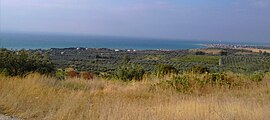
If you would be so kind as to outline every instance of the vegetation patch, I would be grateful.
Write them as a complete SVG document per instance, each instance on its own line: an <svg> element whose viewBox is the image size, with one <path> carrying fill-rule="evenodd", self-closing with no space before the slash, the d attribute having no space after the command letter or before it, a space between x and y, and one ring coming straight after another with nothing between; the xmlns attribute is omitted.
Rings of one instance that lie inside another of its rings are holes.
<svg viewBox="0 0 270 120"><path fill-rule="evenodd" d="M116 70L115 75L116 79L122 80L125 81L138 80L142 80L145 72L143 68L140 66L133 64L131 65L124 65L120 67Z"/></svg>
<svg viewBox="0 0 270 120"><path fill-rule="evenodd" d="M202 55L184 55L186 56L176 58L172 58L172 61L185 62L196 62L201 63L214 64L218 64L219 62L220 56L216 56Z"/></svg>
<svg viewBox="0 0 270 120"><path fill-rule="evenodd" d="M24 50L16 51L12 51L5 49L0 49L0 73L2 73L6 75L15 76L24 76L32 72L32 73L37 72L43 74L51 74L54 70L54 66L52 62L50 61L49 56L45 54L41 54L38 52L32 53L34 52Z"/></svg>
<svg viewBox="0 0 270 120"><path fill-rule="evenodd" d="M204 94L209 92L209 91L222 88L231 89L245 88L247 86L251 86L249 85L254 84L260 82L253 79L258 79L257 73L255 77L250 79L248 77L244 78L240 78L234 74L230 74L222 72L223 73L187 73L175 75L174 77L169 80L164 80L157 83L152 86L153 90L155 88L160 88L164 90L171 89L173 89L179 92L184 93L195 93ZM247 80L242 80L244 79L249 79ZM261 78L261 77L262 76L258 77Z"/></svg>
<svg viewBox="0 0 270 120"><path fill-rule="evenodd" d="M145 55L144 58L146 60L161 60L165 58L165 55Z"/></svg>

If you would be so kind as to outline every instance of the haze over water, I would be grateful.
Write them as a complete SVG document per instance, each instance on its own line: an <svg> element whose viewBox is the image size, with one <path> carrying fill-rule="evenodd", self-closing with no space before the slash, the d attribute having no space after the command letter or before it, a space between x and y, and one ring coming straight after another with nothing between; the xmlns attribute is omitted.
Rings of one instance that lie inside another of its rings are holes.
<svg viewBox="0 0 270 120"><path fill-rule="evenodd" d="M8 33L4 33L6 34L1 34L0 48L1 47L12 49L38 49L61 48L78 47L93 48L103 48L126 49L138 49L142 50L149 49L166 49L170 50L181 49L186 49L201 48L204 47L198 44L200 44L207 43L205 42L192 41L184 40L180 40L182 41L176 40L158 39L142 38L120 37L97 36L70 35L63 35L41 34L22 34Z"/></svg>
<svg viewBox="0 0 270 120"><path fill-rule="evenodd" d="M202 48L205 47L200 44L219 43L224 43L228 44L228 42L214 41L209 41L181 40L167 39L141 38L127 37L105 36L97 36L75 35L68 35L46 34L37 34L31 33L33 34L27 33L28 34L22 33L2 33L0 37L0 47L12 49L38 49L61 48L79 47L92 48L101 48L124 49L133 49L144 50L149 49L153 50L160 49L172 50L185 49L189 49ZM236 43L239 44L261 45L265 45L267 44L241 43ZM232 44L237 44L235 43L229 43Z"/></svg>
<svg viewBox="0 0 270 120"><path fill-rule="evenodd" d="M60 33L94 35L111 36L122 36L140 38L157 38L165 40L169 39L184 40L221 40L225 42L270 42L270 0L0 0L0 32L23 32ZM130 41L132 43L136 44L136 41ZM60 46L56 44L54 46Z"/></svg>

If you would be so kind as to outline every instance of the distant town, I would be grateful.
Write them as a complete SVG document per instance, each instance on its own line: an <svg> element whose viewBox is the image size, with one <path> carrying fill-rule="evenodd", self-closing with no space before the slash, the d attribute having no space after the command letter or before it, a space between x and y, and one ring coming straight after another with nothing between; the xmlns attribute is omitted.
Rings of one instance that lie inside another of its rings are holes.
<svg viewBox="0 0 270 120"><path fill-rule="evenodd" d="M201 44L204 46L211 48L226 48L231 49L244 48L248 48L263 49L270 49L270 45L248 45L234 44Z"/></svg>

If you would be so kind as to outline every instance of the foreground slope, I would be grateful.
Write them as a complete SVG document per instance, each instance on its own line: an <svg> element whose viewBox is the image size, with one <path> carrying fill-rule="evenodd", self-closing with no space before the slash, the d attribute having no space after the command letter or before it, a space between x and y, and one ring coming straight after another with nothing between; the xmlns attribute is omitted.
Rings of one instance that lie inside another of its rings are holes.
<svg viewBox="0 0 270 120"><path fill-rule="evenodd" d="M160 89L157 87L153 90L153 85L162 81L155 78L151 78L136 82L131 82L111 81L99 79L91 81L87 81L76 79L71 79L62 81L58 81L53 78L46 77L36 74L32 74L25 78L11 77L0 77L0 106L2 114L14 115L20 118L25 119L67 119L71 120L76 119L109 119L113 120L124 119L160 119L164 120L171 119L235 119L252 120L259 119L261 120L270 118L270 92L269 79L265 79L260 83L256 84L252 84L248 87L229 88L215 87L209 87L207 92L180 93L173 89Z"/></svg>

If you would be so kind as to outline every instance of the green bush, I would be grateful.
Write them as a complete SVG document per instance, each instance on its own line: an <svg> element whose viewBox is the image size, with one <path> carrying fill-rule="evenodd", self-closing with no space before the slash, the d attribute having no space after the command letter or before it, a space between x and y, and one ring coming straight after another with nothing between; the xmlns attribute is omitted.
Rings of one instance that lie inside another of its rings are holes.
<svg viewBox="0 0 270 120"><path fill-rule="evenodd" d="M8 76L8 72L7 69L3 68L5 69L0 69L0 73L1 75Z"/></svg>
<svg viewBox="0 0 270 120"><path fill-rule="evenodd" d="M224 73L214 73L210 74L211 76L211 81L215 82L222 81L226 81L226 74Z"/></svg>
<svg viewBox="0 0 270 120"><path fill-rule="evenodd" d="M189 82L189 78L185 76L176 76L178 77L174 77L172 80L171 85L178 91L182 92L186 92L190 89L190 85L191 86Z"/></svg>
<svg viewBox="0 0 270 120"><path fill-rule="evenodd" d="M161 90L173 89L179 92L186 93L191 91L191 87L190 80L187 76L176 76L174 77L170 80L159 81L161 82L157 83L156 83L152 85L151 84L150 90L153 91L151 90L163 89Z"/></svg>
<svg viewBox="0 0 270 120"><path fill-rule="evenodd" d="M64 78L67 76L66 72L61 69L58 69L55 74L55 77L60 80L66 79Z"/></svg>
<svg viewBox="0 0 270 120"><path fill-rule="evenodd" d="M227 77L227 74L222 72L223 73L213 73L209 74L210 78L209 82L213 85L224 86L231 87L236 85L239 83L235 83L235 80L233 79L229 79L231 78Z"/></svg>
<svg viewBox="0 0 270 120"><path fill-rule="evenodd" d="M202 51L197 51L196 50L195 55L205 55L206 53Z"/></svg>
<svg viewBox="0 0 270 120"><path fill-rule="evenodd" d="M261 72L255 72L250 76L252 77L250 77L252 81L257 82L259 82L263 80L264 76L265 75Z"/></svg>
<svg viewBox="0 0 270 120"><path fill-rule="evenodd" d="M49 60L48 55L44 54L36 53L32 53L31 51L21 50L17 51L13 51L5 49L0 49L0 68L3 72L3 69L7 75L14 76L23 76L29 73L33 72L37 72L43 74L49 74L53 72L54 71L54 67L53 63Z"/></svg>
<svg viewBox="0 0 270 120"><path fill-rule="evenodd" d="M192 67L187 71L199 74L209 73L210 72L208 68L204 66L194 66Z"/></svg>
<svg viewBox="0 0 270 120"><path fill-rule="evenodd" d="M227 88L229 89L234 88L245 87L249 85L250 83L250 81L243 81L243 79L240 79L236 76L225 73L221 72L223 73L216 73L196 74L191 74L189 73L179 74L171 79L169 80L163 80L158 83L154 84L150 87L150 90L155 90L160 89L165 90L169 89L173 89L179 92L184 93L194 93L192 92L201 93L206 93L210 90L213 90L213 88Z"/></svg>
<svg viewBox="0 0 270 120"><path fill-rule="evenodd" d="M158 78L159 77L165 77L163 76L171 73L177 73L178 72L175 67L171 66L173 65L168 65L160 64L158 65L157 66L155 71Z"/></svg>
<svg viewBox="0 0 270 120"><path fill-rule="evenodd" d="M115 75L117 79L125 81L138 80L142 80L145 72L143 68L140 66L133 64L131 65L124 65L120 67L116 70Z"/></svg>

